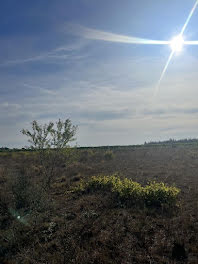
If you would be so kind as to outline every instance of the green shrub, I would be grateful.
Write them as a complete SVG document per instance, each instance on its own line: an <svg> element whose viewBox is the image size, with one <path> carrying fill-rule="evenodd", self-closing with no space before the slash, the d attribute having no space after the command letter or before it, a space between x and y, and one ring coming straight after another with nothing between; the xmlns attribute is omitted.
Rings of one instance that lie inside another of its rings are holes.
<svg viewBox="0 0 198 264"><path fill-rule="evenodd" d="M133 202L135 202L142 201L143 195L143 190L142 186L138 183L126 178L123 181L119 180L115 186L114 184L113 191L116 192L122 199L123 200L130 200Z"/></svg>
<svg viewBox="0 0 198 264"><path fill-rule="evenodd" d="M144 204L147 206L162 206L163 204L172 205L176 204L177 197L180 191L177 187L169 187L164 183L160 183L152 182L148 185L144 187L139 184L140 183L135 182L130 179L126 178L122 179L116 175L112 175L110 176L97 176L99 177L94 176L87 182L81 181L79 185L72 190L75 192L93 192L99 190L108 191L114 194L117 198L123 202L126 202L132 204Z"/></svg>
<svg viewBox="0 0 198 264"><path fill-rule="evenodd" d="M114 158L114 154L113 153L111 150L107 150L104 154L105 161L106 160L112 160Z"/></svg>
<svg viewBox="0 0 198 264"><path fill-rule="evenodd" d="M149 205L154 205L159 206L162 204L166 204L170 205L175 203L178 195L179 193L179 189L175 187L169 187L166 185L167 184L161 183L152 182L144 188L145 200L146 204Z"/></svg>

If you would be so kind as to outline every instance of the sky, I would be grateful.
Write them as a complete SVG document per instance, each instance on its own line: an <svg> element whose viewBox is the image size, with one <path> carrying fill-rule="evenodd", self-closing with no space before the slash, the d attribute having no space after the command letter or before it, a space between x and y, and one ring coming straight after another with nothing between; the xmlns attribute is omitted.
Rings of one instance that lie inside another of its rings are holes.
<svg viewBox="0 0 198 264"><path fill-rule="evenodd" d="M68 118L78 127L76 144L80 146L123 145L139 144L150 141L165 140L171 138L196 138L198 134L198 91L197 87L198 51L198 46L185 46L180 53L174 55L158 88L157 93L153 96L164 67L171 52L170 45L150 45L127 43L122 43L118 41L126 37L167 41L179 34L196 0L124 0L71 0L36 0L32 1L22 0L7 0L0 3L0 146L15 147L22 147L27 145L27 138L19 132L24 128L31 128L31 121L36 120L42 124ZM198 40L198 7L194 13L183 35L186 40Z"/></svg>

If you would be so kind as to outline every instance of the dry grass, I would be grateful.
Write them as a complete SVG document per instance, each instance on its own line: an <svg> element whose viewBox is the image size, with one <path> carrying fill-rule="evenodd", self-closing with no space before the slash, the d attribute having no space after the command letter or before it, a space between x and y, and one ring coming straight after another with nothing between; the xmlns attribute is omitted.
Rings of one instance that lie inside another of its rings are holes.
<svg viewBox="0 0 198 264"><path fill-rule="evenodd" d="M80 154L79 160L64 168L60 176L58 174L48 194L50 206L39 212L24 211L20 211L22 218L18 218L10 209L13 205L12 196L7 185L7 179L8 171L13 171L18 169L24 161L24 157L15 155L0 157L0 182L0 263L51 263L102 264L157 263L187 263L194 264L198 263L198 204L197 200L198 178L198 146L180 146L174 147L167 147L150 147L117 149L112 151L110 159L105 157L106 150L79 150ZM170 186L174 185L182 190L179 196L179 207L173 211L164 211L154 207L150 208L146 207L141 208L136 206L128 207L116 203L110 191L102 192L98 191L81 195L70 193L71 186L77 186L80 180L88 181L94 175L108 175L118 173L121 178L126 177L138 182L144 187L149 181L164 182ZM39 185L40 177L31 166L31 154L25 159L28 165L30 177Z"/></svg>

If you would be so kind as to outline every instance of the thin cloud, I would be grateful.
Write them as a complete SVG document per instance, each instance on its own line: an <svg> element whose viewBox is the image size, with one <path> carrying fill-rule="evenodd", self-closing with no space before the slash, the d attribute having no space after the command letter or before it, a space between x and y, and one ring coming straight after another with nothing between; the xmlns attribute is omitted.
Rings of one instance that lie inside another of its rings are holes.
<svg viewBox="0 0 198 264"><path fill-rule="evenodd" d="M0 67L3 67L15 65L40 61L40 62L45 61L52 61L59 60L57 61L72 60L78 60L82 59L86 57L86 55L79 55L72 53L75 51L80 50L83 46L85 44L81 43L75 44L75 43L72 45L63 45L56 48L48 52L45 52L41 54L22 59L10 60L7 61L0 64Z"/></svg>
<svg viewBox="0 0 198 264"><path fill-rule="evenodd" d="M41 93L49 95L57 95L57 91L56 93L55 91L44 88L37 85L35 85L24 83L23 86L30 88L36 89L40 91Z"/></svg>
<svg viewBox="0 0 198 264"><path fill-rule="evenodd" d="M53 52L48 52L50 53L47 53L40 55L27 58L23 59L11 60L5 62L1 64L0 65L1 66L7 66L15 64L21 64L31 62L37 61L41 61L42 60L50 57L52 55L49 55Z"/></svg>
<svg viewBox="0 0 198 264"><path fill-rule="evenodd" d="M152 40L148 39L122 35L111 33L90 28L86 27L76 24L67 24L66 27L66 32L89 39L106 41L113 42L123 43L134 44L138 44L157 45L166 45L170 44L170 41Z"/></svg>

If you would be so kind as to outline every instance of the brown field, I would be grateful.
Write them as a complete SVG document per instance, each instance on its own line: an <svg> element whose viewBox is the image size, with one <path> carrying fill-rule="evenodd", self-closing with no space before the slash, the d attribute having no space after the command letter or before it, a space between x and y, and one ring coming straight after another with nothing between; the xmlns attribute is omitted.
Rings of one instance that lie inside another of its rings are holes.
<svg viewBox="0 0 198 264"><path fill-rule="evenodd" d="M109 154L105 149L78 149L78 158L67 166L59 164L56 177L50 189L44 192L39 189L41 178L39 169L36 165L36 156L32 153L16 153L0 154L0 263L56 263L97 264L164 263L181 263L198 264L198 146L194 145L163 146L159 146L118 148L112 149ZM164 182L169 185L173 185L181 189L177 205L169 210L161 208L139 208L135 206L129 207L116 204L111 193L98 191L94 193L78 194L69 192L72 186L76 186L82 179L86 180L91 176L100 174L109 175L116 173L122 177L127 177L144 185L151 181ZM17 210L15 198L13 194L13 182L17 173L21 173L22 171L35 188L27 195L31 195L31 210L29 204Z"/></svg>

